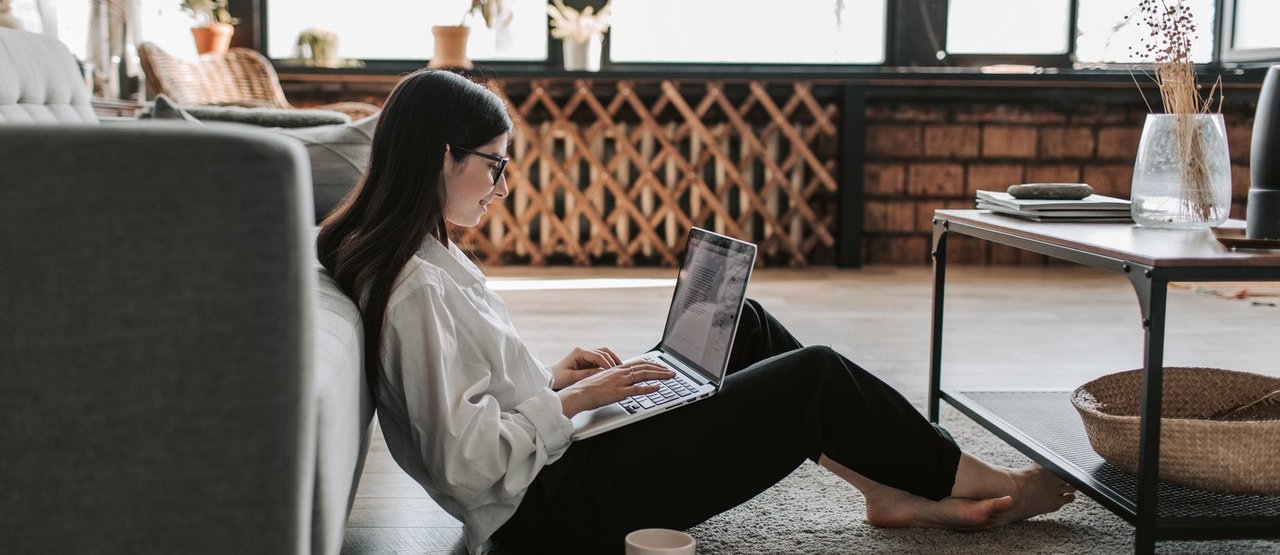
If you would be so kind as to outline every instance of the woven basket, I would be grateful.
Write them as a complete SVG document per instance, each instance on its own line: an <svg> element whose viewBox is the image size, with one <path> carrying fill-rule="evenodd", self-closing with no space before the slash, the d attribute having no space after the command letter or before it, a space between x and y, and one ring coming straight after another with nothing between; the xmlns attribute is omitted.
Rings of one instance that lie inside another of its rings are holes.
<svg viewBox="0 0 1280 555"><path fill-rule="evenodd" d="M1161 480L1183 486L1225 493L1267 495L1280 495L1280 394L1270 395L1280 389L1280 378L1248 373L1206 368L1165 368L1159 466ZM1142 370L1131 370L1101 377L1076 389L1070 400L1081 415L1091 446L1107 462L1130 473L1137 472Z"/></svg>

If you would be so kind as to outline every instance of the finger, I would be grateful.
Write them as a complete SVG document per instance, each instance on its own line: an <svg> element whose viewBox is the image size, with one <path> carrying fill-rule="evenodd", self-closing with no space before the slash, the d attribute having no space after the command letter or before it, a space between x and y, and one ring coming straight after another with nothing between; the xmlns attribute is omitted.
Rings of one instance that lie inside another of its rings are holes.
<svg viewBox="0 0 1280 555"><path fill-rule="evenodd" d="M620 366L619 368L638 371L644 369L666 369L665 366L645 360L636 360Z"/></svg>
<svg viewBox="0 0 1280 555"><path fill-rule="evenodd" d="M603 348L592 351L599 359L599 365L603 368L610 368L617 366L618 362L615 356L610 352Z"/></svg>
<svg viewBox="0 0 1280 555"><path fill-rule="evenodd" d="M597 374L606 370L605 368L595 367L590 367L571 371L580 374L580 377L577 379L581 379Z"/></svg>
<svg viewBox="0 0 1280 555"><path fill-rule="evenodd" d="M603 353L610 362L609 367L616 366L621 364L621 359L612 350L607 347L601 347L597 350L602 353Z"/></svg>
<svg viewBox="0 0 1280 555"><path fill-rule="evenodd" d="M585 366L593 366L603 368L608 368L614 366L604 354L598 351L583 349L577 349L576 361L580 369Z"/></svg>
<svg viewBox="0 0 1280 555"><path fill-rule="evenodd" d="M660 387L656 385L637 384L639 385L633 385L625 388L628 396L653 393L659 391Z"/></svg>
<svg viewBox="0 0 1280 555"><path fill-rule="evenodd" d="M675 373L670 370L662 368L650 369L636 370L630 374L634 381L661 380L665 380L674 377Z"/></svg>

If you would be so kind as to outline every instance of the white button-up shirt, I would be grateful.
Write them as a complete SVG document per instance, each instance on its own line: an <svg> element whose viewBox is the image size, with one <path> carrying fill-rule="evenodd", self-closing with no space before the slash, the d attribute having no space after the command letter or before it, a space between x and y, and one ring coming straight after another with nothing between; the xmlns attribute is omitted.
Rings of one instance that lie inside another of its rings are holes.
<svg viewBox="0 0 1280 555"><path fill-rule="evenodd" d="M471 554L486 550L488 539L515 511L526 490L543 466L555 462L569 445L573 425L563 414L558 396L550 388L552 373L533 356L514 328L503 301L486 285L483 274L454 244L446 247L430 236L400 274L390 296L381 344L382 375L375 388L380 423L393 459L449 513L464 523L465 542Z"/></svg>

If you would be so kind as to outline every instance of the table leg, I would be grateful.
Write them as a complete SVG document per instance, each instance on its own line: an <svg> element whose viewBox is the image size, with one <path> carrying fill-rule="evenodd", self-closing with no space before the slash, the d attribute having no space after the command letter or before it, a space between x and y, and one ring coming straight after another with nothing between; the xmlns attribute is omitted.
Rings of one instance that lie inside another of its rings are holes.
<svg viewBox="0 0 1280 555"><path fill-rule="evenodd" d="M948 222L934 218L933 223L932 253L934 274L929 378L928 403L927 409L929 420L935 424L939 421L940 387L940 372L942 348L943 307L944 299L946 259L946 238Z"/></svg>
<svg viewBox="0 0 1280 555"><path fill-rule="evenodd" d="M1144 366L1141 395L1138 476L1138 487L1136 503L1135 554L1153 554L1155 550L1159 503L1158 495L1159 475L1159 454L1163 385L1163 357L1167 291L1167 282L1152 280L1148 271L1143 282L1136 275L1134 281L1140 299L1145 296L1143 320L1145 331Z"/></svg>

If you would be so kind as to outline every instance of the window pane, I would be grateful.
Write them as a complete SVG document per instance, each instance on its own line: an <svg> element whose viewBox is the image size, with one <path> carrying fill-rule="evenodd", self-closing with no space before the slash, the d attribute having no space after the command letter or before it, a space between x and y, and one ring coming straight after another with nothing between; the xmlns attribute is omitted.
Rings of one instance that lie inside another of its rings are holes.
<svg viewBox="0 0 1280 555"><path fill-rule="evenodd" d="M1136 7L1136 3L1119 3L1112 0L1080 0L1077 25L1078 33L1076 48L1077 61L1084 63L1139 63L1152 61L1145 56L1135 55L1135 51L1141 53L1141 39L1150 33L1148 26L1128 23L1127 16L1134 21L1141 21L1141 16ZM1214 37L1215 0L1184 0L1184 4L1191 10L1198 32L1192 39L1191 57L1195 63L1207 63L1211 61Z"/></svg>
<svg viewBox="0 0 1280 555"><path fill-rule="evenodd" d="M470 2L463 0L432 1L410 0L363 0L359 3L348 0L268 0L267 5L268 43L266 52L270 58L290 58L296 55L296 39L300 31L313 26L339 35L339 55L345 58L372 59L429 59L433 53L432 25L459 25ZM510 44L499 48L495 31L488 29L478 17L469 23L471 32L467 47L469 58L486 60L546 60L547 23L546 0L513 0L513 19L509 27Z"/></svg>
<svg viewBox="0 0 1280 555"><path fill-rule="evenodd" d="M946 47L947 53L962 54L1063 54L1067 53L1070 10L1070 0L949 0Z"/></svg>
<svg viewBox="0 0 1280 555"><path fill-rule="evenodd" d="M41 19L37 0L15 0L12 4L13 14L23 21L24 30L56 35L78 59L87 60L93 2L87 1L77 2L63 1L56 4L56 28L47 28ZM156 43L170 53L195 56L194 42L190 29L192 20L181 11L176 0L139 0L139 27L134 38L136 42L150 41Z"/></svg>
<svg viewBox="0 0 1280 555"><path fill-rule="evenodd" d="M837 63L878 63L884 60L885 0L797 0L763 3L732 0L613 0L614 25L611 31L611 60L617 62ZM836 5L844 5L837 23Z"/></svg>
<svg viewBox="0 0 1280 555"><path fill-rule="evenodd" d="M1243 49L1280 47L1280 35L1275 32L1275 25L1280 19L1280 3L1275 0L1236 0L1235 8L1234 33L1232 39L1233 47Z"/></svg>
<svg viewBox="0 0 1280 555"><path fill-rule="evenodd" d="M194 39L190 30L194 19L180 9L180 3L172 0L140 0L140 11L141 41L153 42L167 52L176 56L192 59L196 57ZM244 17L248 14L233 14L235 16Z"/></svg>

